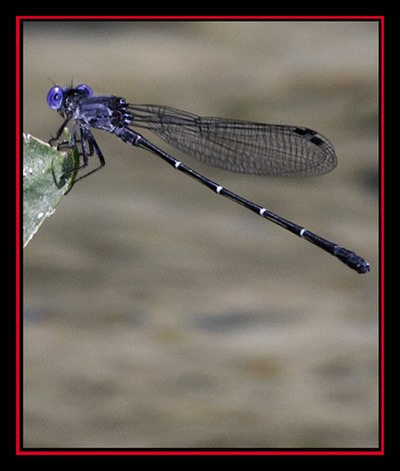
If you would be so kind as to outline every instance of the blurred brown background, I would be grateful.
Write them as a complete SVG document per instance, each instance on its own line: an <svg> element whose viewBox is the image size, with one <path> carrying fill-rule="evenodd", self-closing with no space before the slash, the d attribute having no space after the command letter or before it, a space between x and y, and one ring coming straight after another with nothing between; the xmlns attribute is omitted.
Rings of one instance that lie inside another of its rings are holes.
<svg viewBox="0 0 400 471"><path fill-rule="evenodd" d="M30 21L24 23L23 50L24 131L47 141L62 123L61 117L47 107L46 95L50 86L88 83L96 94L116 94L133 103L162 103L197 114L312 127L328 137L335 146L340 165L330 174L312 179L275 179L236 174L208 167L152 139L188 165L235 192L365 257L371 263L371 274L358 275L330 255L210 191L166 165L150 153L132 148L108 133L94 133L108 163L104 169L76 185L24 251L24 446L31 447L372 447L378 446L378 147L378 23L373 21L237 21L173 21L85 22Z"/></svg>

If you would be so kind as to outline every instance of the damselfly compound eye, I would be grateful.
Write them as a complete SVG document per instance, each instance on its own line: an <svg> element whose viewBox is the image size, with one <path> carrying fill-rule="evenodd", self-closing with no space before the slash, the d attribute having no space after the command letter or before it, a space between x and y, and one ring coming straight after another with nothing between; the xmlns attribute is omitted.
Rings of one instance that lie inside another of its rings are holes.
<svg viewBox="0 0 400 471"><path fill-rule="evenodd" d="M77 90L86 92L89 97L93 95L93 93L91 89L88 85L84 84L82 84L76 87Z"/></svg>
<svg viewBox="0 0 400 471"><path fill-rule="evenodd" d="M60 108L63 101L64 91L64 89L58 86L55 86L49 90L47 97L47 102L49 107L55 110L57 110Z"/></svg>

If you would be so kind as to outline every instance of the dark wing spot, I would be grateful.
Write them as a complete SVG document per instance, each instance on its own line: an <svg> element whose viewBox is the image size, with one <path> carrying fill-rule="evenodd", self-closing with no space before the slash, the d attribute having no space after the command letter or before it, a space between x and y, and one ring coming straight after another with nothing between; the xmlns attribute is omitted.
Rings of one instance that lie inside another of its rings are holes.
<svg viewBox="0 0 400 471"><path fill-rule="evenodd" d="M309 140L313 143L317 145L321 145L325 142L323 140L318 137L314 136Z"/></svg>
<svg viewBox="0 0 400 471"><path fill-rule="evenodd" d="M292 131L300 135L310 135L314 136L316 133L317 132L313 130L308 128L296 128Z"/></svg>

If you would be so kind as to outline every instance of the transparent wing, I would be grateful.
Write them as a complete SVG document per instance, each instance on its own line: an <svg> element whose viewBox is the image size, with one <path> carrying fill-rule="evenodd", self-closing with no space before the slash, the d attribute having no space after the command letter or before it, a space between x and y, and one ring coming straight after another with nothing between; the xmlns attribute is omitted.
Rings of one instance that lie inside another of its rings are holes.
<svg viewBox="0 0 400 471"><path fill-rule="evenodd" d="M149 129L171 145L191 156L210 165L233 171L274 176L308 176L319 175L330 171L336 166L337 160L333 146L324 136L308 128L282 125L274 125L216 118L206 118L169 107L154 105L128 105L128 110L133 115L131 126Z"/></svg>

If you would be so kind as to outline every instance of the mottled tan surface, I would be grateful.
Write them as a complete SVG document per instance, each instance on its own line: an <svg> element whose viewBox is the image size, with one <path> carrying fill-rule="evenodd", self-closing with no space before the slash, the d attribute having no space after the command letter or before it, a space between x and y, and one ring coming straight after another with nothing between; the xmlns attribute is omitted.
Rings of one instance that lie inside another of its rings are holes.
<svg viewBox="0 0 400 471"><path fill-rule="evenodd" d="M24 50L24 131L46 140L57 131L62 119L45 104L51 81L61 85L88 83L96 93L120 94L133 103L161 103L203 115L308 126L327 136L335 146L340 165L330 174L313 179L273 179L235 174L209 167L174 151L174 155L222 185L323 236L359 253L371 263L371 274L360 275L312 245L202 187L144 151L129 147L110 134L95 133L108 163L103 170L76 185L24 251L24 446L37 447L373 447L378 445L378 39L376 23L348 22L220 22L85 24L25 23Z"/></svg>

